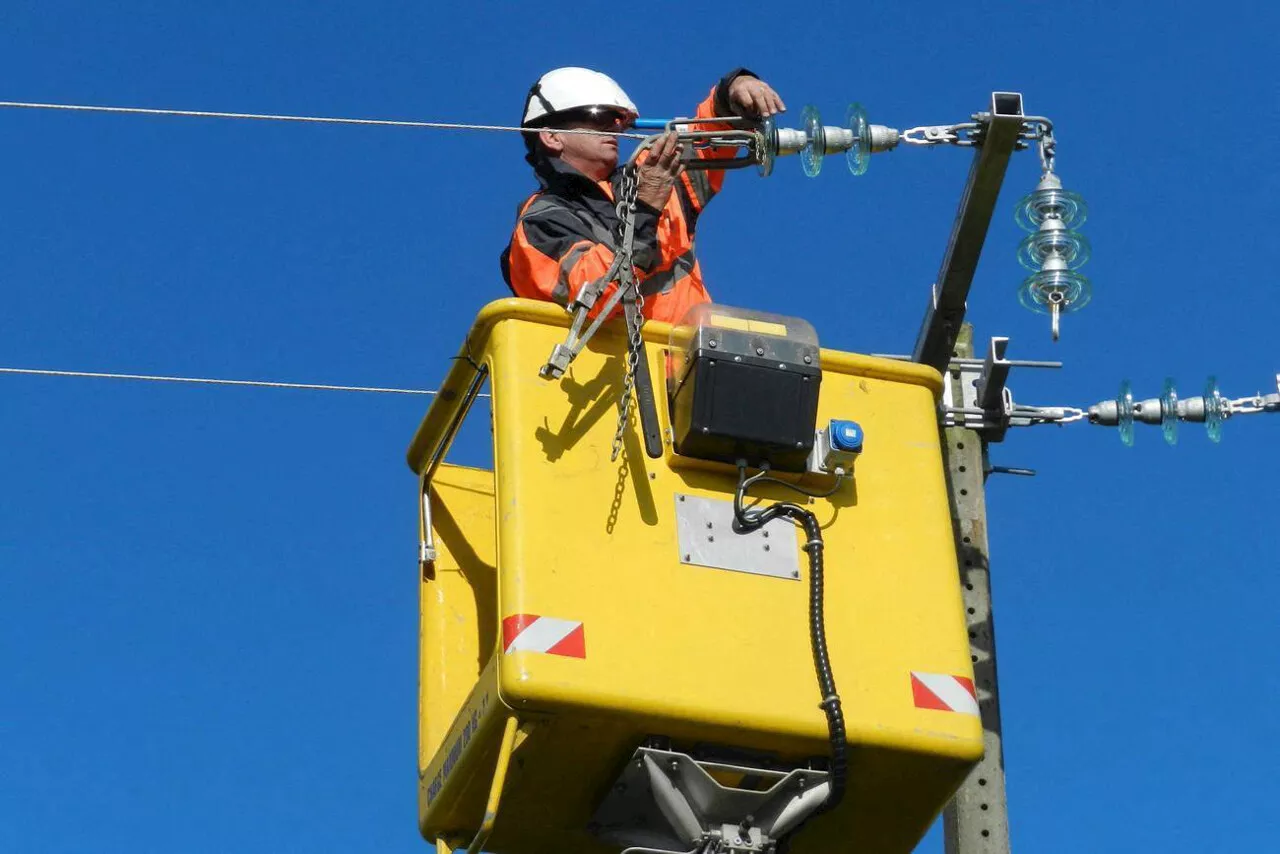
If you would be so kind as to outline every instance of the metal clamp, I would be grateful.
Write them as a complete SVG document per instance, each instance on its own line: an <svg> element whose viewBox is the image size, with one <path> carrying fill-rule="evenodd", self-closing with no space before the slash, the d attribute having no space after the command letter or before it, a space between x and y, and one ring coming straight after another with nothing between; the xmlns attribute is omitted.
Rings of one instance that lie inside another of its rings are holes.
<svg viewBox="0 0 1280 854"><path fill-rule="evenodd" d="M941 409L943 427L963 427L980 433L987 442L1001 442L1008 428L1040 425L1068 423L1085 418L1084 411L1076 408L1021 405L1015 403L1012 392L1006 385L1012 367L1061 368L1063 363L1054 361L1012 360L1005 358L1009 339L1005 337L992 337L984 360L957 359L952 361L944 375L944 401L954 400L955 383L959 382L959 406L944 404Z"/></svg>
<svg viewBox="0 0 1280 854"><path fill-rule="evenodd" d="M830 791L827 772L804 768L786 770L750 765L732 765L673 751L642 747L633 755L588 824L588 830L600 840L624 850L670 854L692 850L712 854L760 854L771 850L823 806ZM763 788L737 788L720 783L724 776L757 778Z"/></svg>
<svg viewBox="0 0 1280 854"><path fill-rule="evenodd" d="M602 323L611 316L623 295L621 288L617 287L584 331L590 312L607 286L618 277L618 272L622 265L624 253L618 252L609 270L599 278L580 289L578 297L566 308L574 317L569 331L564 342L555 344L547 362L539 369L539 375L545 379L559 379L597 331Z"/></svg>
<svg viewBox="0 0 1280 854"><path fill-rule="evenodd" d="M700 118L674 118L666 124L665 132L676 132L680 141L689 143L695 147L740 149L746 148L747 154L732 158L693 158L683 162L685 171L736 169L759 165L763 159L766 142L761 122L739 117L718 117ZM690 130L690 128L708 124L729 125L711 130Z"/></svg>
<svg viewBox="0 0 1280 854"><path fill-rule="evenodd" d="M948 125L922 126L910 128L900 132L899 137L901 142L909 145L926 146L949 144L964 147L976 145L982 126L978 121Z"/></svg>
<svg viewBox="0 0 1280 854"><path fill-rule="evenodd" d="M1265 412L1280 412L1280 374L1276 374L1277 393L1264 395L1259 393L1252 396L1232 399L1228 401L1230 414L1253 414Z"/></svg>

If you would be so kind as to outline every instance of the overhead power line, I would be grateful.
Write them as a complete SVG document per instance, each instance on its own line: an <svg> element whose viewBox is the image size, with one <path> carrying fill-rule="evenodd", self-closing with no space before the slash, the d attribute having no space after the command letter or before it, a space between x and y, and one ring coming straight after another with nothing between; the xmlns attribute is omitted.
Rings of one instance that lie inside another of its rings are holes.
<svg viewBox="0 0 1280 854"><path fill-rule="evenodd" d="M17 108L129 114L273 121L437 129L509 132L531 132L528 127L442 122L286 115L164 109L112 106L0 101L0 108ZM573 129L538 128L544 130L562 133L618 137L643 140L646 134L577 128Z"/></svg>
<svg viewBox="0 0 1280 854"><path fill-rule="evenodd" d="M315 390L415 395L436 395L436 390L336 385L249 380L113 373L5 367L0 367L0 373L7 374L108 379L217 385L244 386L271 388L308 389Z"/></svg>

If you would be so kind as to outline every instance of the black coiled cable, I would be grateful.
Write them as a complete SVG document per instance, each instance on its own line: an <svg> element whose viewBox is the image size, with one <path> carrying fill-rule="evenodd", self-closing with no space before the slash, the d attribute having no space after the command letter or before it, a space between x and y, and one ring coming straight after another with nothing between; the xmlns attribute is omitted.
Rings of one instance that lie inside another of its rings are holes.
<svg viewBox="0 0 1280 854"><path fill-rule="evenodd" d="M739 461L739 482L734 501L735 519L738 529L745 532L756 530L775 518L786 516L798 522L804 529L807 538L804 547L809 559L810 578L809 627L813 660L822 698L820 703L827 720L831 753L828 780L830 788L827 797L817 812L826 812L835 808L843 798L847 777L847 738L841 702L831 668L825 635L823 540L817 517L811 512L795 504L780 502L761 510L748 511L742 506L749 486L763 480L780 484L808 495L814 495L796 486L767 475L767 469L748 479L745 462ZM827 494L831 494L841 485L838 479L836 486Z"/></svg>

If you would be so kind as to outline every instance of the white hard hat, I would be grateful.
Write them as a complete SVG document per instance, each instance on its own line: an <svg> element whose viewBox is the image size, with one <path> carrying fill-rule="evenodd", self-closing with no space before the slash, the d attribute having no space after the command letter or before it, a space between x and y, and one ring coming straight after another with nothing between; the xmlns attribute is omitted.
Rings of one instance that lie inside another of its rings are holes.
<svg viewBox="0 0 1280 854"><path fill-rule="evenodd" d="M634 119L638 114L636 106L618 84L610 77L600 72L580 67L561 67L548 72L541 77L530 90L526 100L522 124L528 126L547 116L584 108L604 108L621 110L630 114Z"/></svg>

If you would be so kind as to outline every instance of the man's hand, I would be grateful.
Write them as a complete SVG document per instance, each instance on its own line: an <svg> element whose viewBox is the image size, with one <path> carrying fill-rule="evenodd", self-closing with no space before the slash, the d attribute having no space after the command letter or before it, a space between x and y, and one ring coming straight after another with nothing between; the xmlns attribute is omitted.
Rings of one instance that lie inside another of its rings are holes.
<svg viewBox="0 0 1280 854"><path fill-rule="evenodd" d="M637 166L637 199L660 211L665 207L675 182L683 170L683 165L681 160L682 146L678 140L675 132L668 132L653 145L644 161Z"/></svg>
<svg viewBox="0 0 1280 854"><path fill-rule="evenodd" d="M779 95L767 84L763 81L751 76L739 76L730 85L728 94L731 107L737 115L748 118L764 118L785 111L786 107Z"/></svg>

